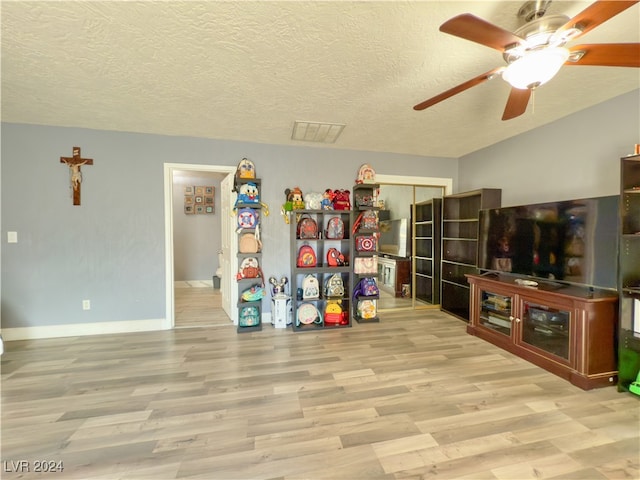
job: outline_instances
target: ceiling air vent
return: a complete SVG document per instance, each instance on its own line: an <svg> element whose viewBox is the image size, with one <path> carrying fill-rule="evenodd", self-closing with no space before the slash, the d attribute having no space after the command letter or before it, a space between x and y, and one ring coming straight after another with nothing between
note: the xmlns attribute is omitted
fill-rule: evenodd
<svg viewBox="0 0 640 480"><path fill-rule="evenodd" d="M294 124L291 138L294 140L321 143L335 143L346 125L342 124L338 124L317 122L297 121Z"/></svg>

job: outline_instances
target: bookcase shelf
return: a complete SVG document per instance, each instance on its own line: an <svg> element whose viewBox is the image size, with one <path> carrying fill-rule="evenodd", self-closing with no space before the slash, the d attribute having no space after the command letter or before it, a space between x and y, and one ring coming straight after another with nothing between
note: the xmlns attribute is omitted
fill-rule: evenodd
<svg viewBox="0 0 640 480"><path fill-rule="evenodd" d="M442 310L469 322L469 310L470 290L465 275L477 273L479 211L483 209L500 207L501 201L501 189L481 189L473 191L445 196L442 205L441 281L440 301Z"/></svg>

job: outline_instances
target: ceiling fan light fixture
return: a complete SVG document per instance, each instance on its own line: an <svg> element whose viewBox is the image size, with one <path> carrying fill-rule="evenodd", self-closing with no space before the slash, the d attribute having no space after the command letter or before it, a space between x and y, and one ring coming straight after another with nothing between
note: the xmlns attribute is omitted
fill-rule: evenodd
<svg viewBox="0 0 640 480"><path fill-rule="evenodd" d="M531 51L525 55L509 64L503 73L503 79L517 89L532 89L544 84L554 77L569 57L570 53L568 49L561 47L549 47Z"/></svg>

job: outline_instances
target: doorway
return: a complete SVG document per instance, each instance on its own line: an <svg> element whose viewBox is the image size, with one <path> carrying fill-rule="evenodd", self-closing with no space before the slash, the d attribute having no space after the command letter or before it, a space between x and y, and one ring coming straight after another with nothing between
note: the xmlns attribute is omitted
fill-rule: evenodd
<svg viewBox="0 0 640 480"><path fill-rule="evenodd" d="M236 167L189 164L164 164L165 199L165 253L166 275L166 329L199 326L231 325L236 321L237 309L231 307L231 298L237 298L237 282L231 281L230 258L235 255L231 221L231 193ZM184 205L186 194L184 185L190 182L191 178L203 179L200 183L207 183L207 179L215 179L214 183L218 186L215 196L214 213L202 215L187 213ZM213 231L214 217L217 231L217 239L209 245L201 238L195 239L187 250L205 250L208 264L205 271L197 271L197 266L181 268L190 261L185 256L185 241L189 246L189 240L181 237L187 229L185 225L191 227L191 234L197 236L214 235ZM222 252L220 288L214 290L214 279L218 264L218 252Z"/></svg>
<svg viewBox="0 0 640 480"><path fill-rule="evenodd" d="M452 193L452 179L428 177L408 177L388 175L377 175L376 179L380 186L379 199L383 200L385 205L381 212L381 230L378 280L381 294L378 306L380 312L422 308L433 308L434 305L421 300L417 291L415 244L415 209L413 205L435 198L439 198Z"/></svg>

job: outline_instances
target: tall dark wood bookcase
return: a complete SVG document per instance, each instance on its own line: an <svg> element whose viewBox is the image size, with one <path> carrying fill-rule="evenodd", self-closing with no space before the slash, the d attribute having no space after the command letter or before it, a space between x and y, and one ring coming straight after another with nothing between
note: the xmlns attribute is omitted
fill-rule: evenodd
<svg viewBox="0 0 640 480"><path fill-rule="evenodd" d="M631 383L635 381L640 370L640 154L621 158L620 225L619 256L618 274L619 294L619 310L618 375L618 386L620 390L628 390Z"/></svg>
<svg viewBox="0 0 640 480"><path fill-rule="evenodd" d="M438 198L433 199L415 204L412 209L414 216L413 227L413 252L412 259L415 276L415 295L417 299L430 304L440 304L441 253L441 227L442 199Z"/></svg>
<svg viewBox="0 0 640 480"><path fill-rule="evenodd" d="M477 273L479 214L480 209L495 208L501 207L501 189L480 189L472 191L445 196L443 200L442 220L441 273L441 287L440 298L442 310L468 322L469 318L470 289L465 275Z"/></svg>

